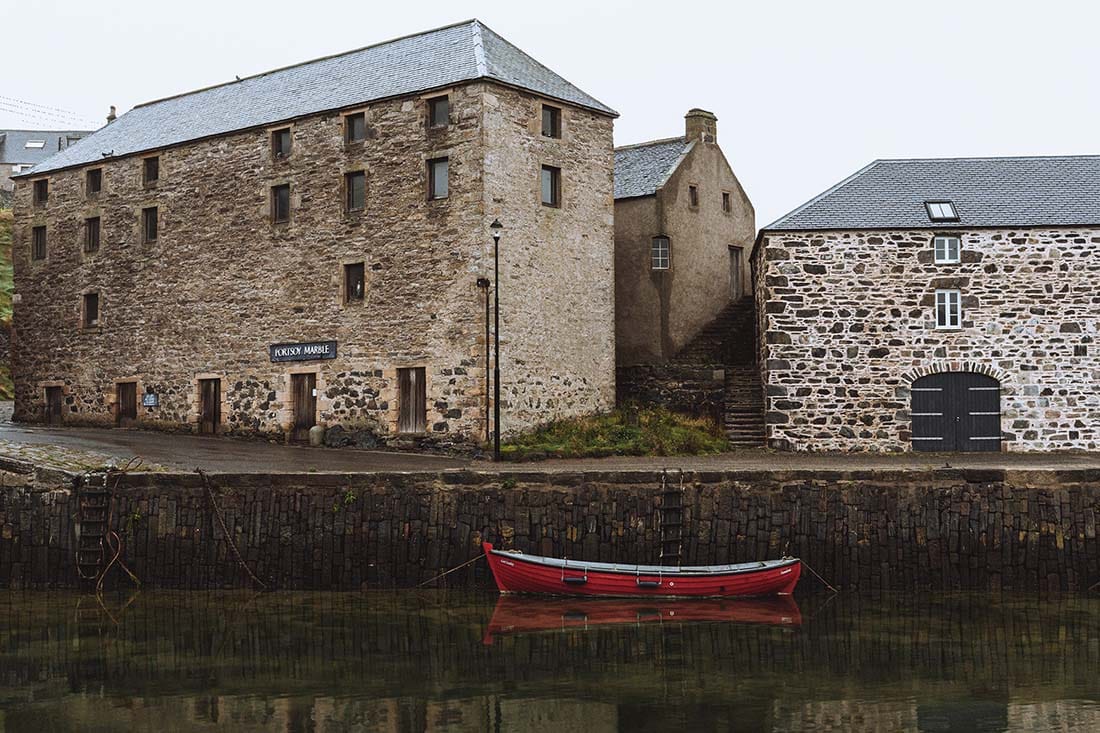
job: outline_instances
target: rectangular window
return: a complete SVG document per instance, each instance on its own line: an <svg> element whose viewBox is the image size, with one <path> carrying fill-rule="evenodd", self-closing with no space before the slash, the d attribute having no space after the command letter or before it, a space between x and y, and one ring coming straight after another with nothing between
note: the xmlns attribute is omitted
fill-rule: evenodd
<svg viewBox="0 0 1100 733"><path fill-rule="evenodd" d="M86 193L88 196L97 194L102 190L102 169L97 168L88 170L86 174Z"/></svg>
<svg viewBox="0 0 1100 733"><path fill-rule="evenodd" d="M98 326L99 318L99 293L88 293L83 295L82 319L83 327L88 328Z"/></svg>
<svg viewBox="0 0 1100 733"><path fill-rule="evenodd" d="M364 141L366 137L365 114L364 112L350 114L345 116L345 140L349 143L354 143Z"/></svg>
<svg viewBox="0 0 1100 733"><path fill-rule="evenodd" d="M149 207L142 210L142 221L143 239L145 243L156 243L158 236L159 223L158 211L157 207Z"/></svg>
<svg viewBox="0 0 1100 733"><path fill-rule="evenodd" d="M425 368L419 368L403 368L397 370L399 387L398 402L399 415L398 420L398 433L421 433L426 432L426 397Z"/></svg>
<svg viewBox="0 0 1100 733"><path fill-rule="evenodd" d="M552 138L561 138L561 109L547 105L543 105L542 110L542 136Z"/></svg>
<svg viewBox="0 0 1100 733"><path fill-rule="evenodd" d="M552 207L560 207L561 172L559 168L548 166L543 166L541 170L541 198L544 205Z"/></svg>
<svg viewBox="0 0 1100 733"><path fill-rule="evenodd" d="M289 221L290 217L290 184L283 184L271 187L271 197L272 219L274 223L284 223Z"/></svg>
<svg viewBox="0 0 1100 733"><path fill-rule="evenodd" d="M958 214L952 202L948 201L929 201L925 203L929 218L933 221L959 221Z"/></svg>
<svg viewBox="0 0 1100 733"><path fill-rule="evenodd" d="M937 290L935 294L936 312L936 329L961 329L962 317L961 292L957 290Z"/></svg>
<svg viewBox="0 0 1100 733"><path fill-rule="evenodd" d="M363 301L365 288L364 276L365 270L364 263L345 264L343 267L344 271L344 304Z"/></svg>
<svg viewBox="0 0 1100 733"><path fill-rule="evenodd" d="M152 157L143 159L143 183L146 185L153 184L159 180L159 157Z"/></svg>
<svg viewBox="0 0 1100 733"><path fill-rule="evenodd" d="M731 196L729 192L722 192L722 208L725 213L730 213L732 208L731 203Z"/></svg>
<svg viewBox="0 0 1100 733"><path fill-rule="evenodd" d="M42 205L47 202L49 190L48 179L40 179L33 182L33 203L36 205Z"/></svg>
<svg viewBox="0 0 1100 733"><path fill-rule="evenodd" d="M361 171L345 173L346 208L347 212L360 211L365 208L365 199L366 189L365 172Z"/></svg>
<svg viewBox="0 0 1100 733"><path fill-rule="evenodd" d="M698 207L699 203L698 190L697 186L693 185L689 185L689 203L691 207Z"/></svg>
<svg viewBox="0 0 1100 733"><path fill-rule="evenodd" d="M660 236L652 238L651 255L651 269L656 270L666 270L670 269L670 239L665 236Z"/></svg>
<svg viewBox="0 0 1100 733"><path fill-rule="evenodd" d="M46 259L47 253L47 231L45 226L37 226L32 229L32 260L42 260Z"/></svg>
<svg viewBox="0 0 1100 733"><path fill-rule="evenodd" d="M435 128L446 127L449 123L449 99L446 95L428 100L429 114L429 121L430 127Z"/></svg>
<svg viewBox="0 0 1100 733"><path fill-rule="evenodd" d="M276 130L271 133L272 147L272 151L275 158L288 158L291 152L291 132L290 128L285 128Z"/></svg>
<svg viewBox="0 0 1100 733"><path fill-rule="evenodd" d="M92 217L85 219L84 242L84 253L93 253L98 251L100 247L100 217Z"/></svg>
<svg viewBox="0 0 1100 733"><path fill-rule="evenodd" d="M948 264L960 262L960 238L952 236L936 236L934 239L934 259L936 264Z"/></svg>
<svg viewBox="0 0 1100 733"><path fill-rule="evenodd" d="M449 163L447 158L441 158L428 161L429 192L429 198L434 200L447 198L449 194Z"/></svg>

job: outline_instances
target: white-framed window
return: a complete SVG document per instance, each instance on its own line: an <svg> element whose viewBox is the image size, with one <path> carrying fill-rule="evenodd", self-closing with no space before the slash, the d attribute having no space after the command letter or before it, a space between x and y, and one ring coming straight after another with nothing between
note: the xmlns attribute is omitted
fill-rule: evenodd
<svg viewBox="0 0 1100 733"><path fill-rule="evenodd" d="M934 236L934 260L936 264L951 264L960 262L960 255L961 247L960 238L955 236Z"/></svg>
<svg viewBox="0 0 1100 733"><path fill-rule="evenodd" d="M666 270L670 269L670 239L666 236L657 236L652 239L651 252L651 269L656 270Z"/></svg>
<svg viewBox="0 0 1100 733"><path fill-rule="evenodd" d="M961 291L957 290L937 290L935 294L936 316L936 329L961 329L962 319Z"/></svg>
<svg viewBox="0 0 1100 733"><path fill-rule="evenodd" d="M933 221L959 221L959 216L952 201L927 201L925 203L929 218Z"/></svg>

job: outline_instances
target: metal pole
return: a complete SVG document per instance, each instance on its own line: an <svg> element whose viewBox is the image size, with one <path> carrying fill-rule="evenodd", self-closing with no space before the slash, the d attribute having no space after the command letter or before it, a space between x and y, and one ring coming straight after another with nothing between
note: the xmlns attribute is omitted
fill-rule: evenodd
<svg viewBox="0 0 1100 733"><path fill-rule="evenodd" d="M478 278L477 286L484 291L485 299L485 318L484 322L485 334L485 379L486 383L485 404L485 434L486 446L491 440L491 422L490 371L490 309L489 290L490 282L488 278Z"/></svg>
<svg viewBox="0 0 1100 733"><path fill-rule="evenodd" d="M494 349L495 354L493 379L494 383L494 461L498 462L501 460L500 453L501 428L500 413L500 352L499 297L499 247L500 231L498 227L493 232L494 246Z"/></svg>

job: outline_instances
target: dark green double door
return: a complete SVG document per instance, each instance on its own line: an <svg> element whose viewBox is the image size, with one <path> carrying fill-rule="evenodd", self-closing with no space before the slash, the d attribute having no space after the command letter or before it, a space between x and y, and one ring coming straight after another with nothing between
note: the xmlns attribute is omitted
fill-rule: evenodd
<svg viewBox="0 0 1100 733"><path fill-rule="evenodd" d="M915 451L975 452L980 451L999 451L1001 447L1000 384L995 378L972 372L949 372L925 376L914 382L911 391L912 444Z"/></svg>

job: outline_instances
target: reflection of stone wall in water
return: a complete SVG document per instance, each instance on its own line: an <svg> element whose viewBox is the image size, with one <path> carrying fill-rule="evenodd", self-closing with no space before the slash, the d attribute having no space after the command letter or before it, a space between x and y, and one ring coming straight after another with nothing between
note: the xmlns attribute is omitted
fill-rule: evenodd
<svg viewBox="0 0 1100 733"><path fill-rule="evenodd" d="M1080 590L1100 579L1095 510L1100 494L1093 471L1028 472L939 470L924 472L750 472L689 474L684 491L684 564L714 564L776 558L786 553L803 558L833 583L852 590L945 589ZM380 475L325 475L221 476L215 490L227 523L250 566L262 578L281 589L351 589L415 585L478 555L482 539L532 553L575 559L631 563L656 561L661 537L656 517L661 495L659 474L596 472L585 474L516 473L508 476L468 473ZM240 585L245 579L220 530L196 475L128 476L114 498L114 523L125 544L124 560L146 583L161 587L204 589ZM69 488L0 490L0 587L73 586L75 501ZM489 583L483 562L449 577L452 584Z"/></svg>

